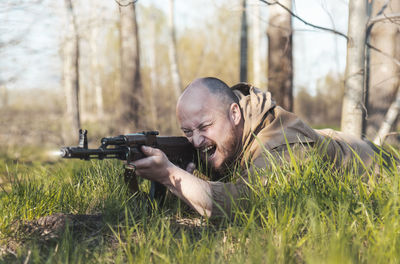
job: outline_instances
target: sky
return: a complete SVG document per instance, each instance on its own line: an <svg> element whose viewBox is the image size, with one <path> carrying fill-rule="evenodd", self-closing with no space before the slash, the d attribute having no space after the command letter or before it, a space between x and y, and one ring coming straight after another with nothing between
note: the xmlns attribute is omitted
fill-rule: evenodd
<svg viewBox="0 0 400 264"><path fill-rule="evenodd" d="M315 88L317 80L324 77L327 73L338 74L343 73L345 69L347 41L341 36L307 26L302 22L294 18L293 21L293 26L295 30L293 42L294 43L295 73L295 85L298 89L300 86L309 87L311 92L315 92ZM334 29L345 34L347 33L348 11L347 7L348 5L347 1L335 0L301 0L295 2L295 11L300 17L308 22L316 25Z"/></svg>
<svg viewBox="0 0 400 264"><path fill-rule="evenodd" d="M9 89L28 88L44 88L51 89L55 87L60 87L61 62L58 46L61 37L60 30L63 21L62 16L59 12L62 1L42 0L42 5L24 5L20 8L10 8L25 0L0 0L0 42L6 42L16 36L24 35L23 41L16 46L0 47L0 83L17 75L16 81L8 84ZM293 17L294 34L293 39L294 47L294 86L295 92L301 87L305 87L314 95L317 81L329 73L338 75L344 71L346 58L346 40L342 37L307 26ZM321 26L333 28L345 34L347 30L347 0L294 0L293 11L308 22ZM208 18L215 8L219 7L228 0L175 0L175 8L176 24L178 28L178 33L195 26ZM166 11L168 7L168 0L139 0L142 5L155 5ZM268 25L268 9L265 4L260 3L262 11L261 18L262 32L266 32ZM266 52L267 48L266 34L262 34L262 51ZM232 5L232 13L240 10L239 1L235 1ZM114 6L115 0L101 0L107 5ZM250 0L249 7L255 3Z"/></svg>
<svg viewBox="0 0 400 264"><path fill-rule="evenodd" d="M8 45L0 48L0 83L15 77L17 80L8 84L8 88L15 89L20 87L35 88L50 88L59 83L59 79L60 67L58 50L59 36L57 28L59 24L57 19L54 19L54 15L53 10L47 8L46 0L43 1L43 5L17 4L24 1L15 0L13 6L12 1L0 0L0 43L6 43L14 38L22 40L16 45Z"/></svg>

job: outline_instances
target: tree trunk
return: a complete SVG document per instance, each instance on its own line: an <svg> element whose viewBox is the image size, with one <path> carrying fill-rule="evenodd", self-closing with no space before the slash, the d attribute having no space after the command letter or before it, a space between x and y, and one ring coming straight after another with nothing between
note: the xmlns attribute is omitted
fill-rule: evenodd
<svg viewBox="0 0 400 264"><path fill-rule="evenodd" d="M390 130L393 125L399 114L400 106L400 89L399 89L396 96L396 100L392 103L387 112L380 128L374 140L374 143L378 145L382 145L385 140L385 139L389 134Z"/></svg>
<svg viewBox="0 0 400 264"><path fill-rule="evenodd" d="M150 45L149 50L149 56L150 78L150 87L148 97L149 95L149 101L148 99L149 104L150 120L150 125L152 129L156 129L157 125L157 110L156 105L154 101L154 97L155 91L158 85L157 84L156 59L156 53L157 49L156 44L156 31L157 33L155 18L153 18L150 23L151 23Z"/></svg>
<svg viewBox="0 0 400 264"><path fill-rule="evenodd" d="M248 51L248 35L247 14L246 0L242 0L242 12L241 25L240 46L240 82L247 82L247 71Z"/></svg>
<svg viewBox="0 0 400 264"><path fill-rule="evenodd" d="M290 14L276 3L275 5L269 6L269 24L267 32L268 40L268 90L271 91L272 95L278 104L287 110L292 111L293 109L293 70L292 47L292 37L293 33L292 28L292 19ZM292 8L292 0L282 0L280 3L290 9Z"/></svg>
<svg viewBox="0 0 400 264"><path fill-rule="evenodd" d="M379 129L383 123L384 117L387 110L396 96L396 91L398 88L400 72L398 66L388 57L374 50L370 49L369 80L368 125L367 123L367 137L374 138ZM400 33L398 24L394 23L389 20L385 20L373 24L370 37L370 41L371 45L391 56L396 57L400 59ZM373 6L373 16L376 16L381 9L384 14L400 13L400 1L390 1L387 7L383 8L387 0L375 0Z"/></svg>
<svg viewBox="0 0 400 264"><path fill-rule="evenodd" d="M345 76L345 92L343 102L341 126L341 131L351 134L361 138L363 123L363 109L365 108L364 97L364 75L365 53L366 25L368 20L367 9L367 0L349 0L349 11L348 34L349 39L347 45L347 54Z"/></svg>
<svg viewBox="0 0 400 264"><path fill-rule="evenodd" d="M139 43L139 38L136 19L135 7L134 3L127 6L120 6L120 20L121 56L121 89L120 94L121 98L120 113L120 121L124 132L132 131L134 129L138 130L141 115L140 111L142 107L140 103L142 96L142 88L140 72Z"/></svg>
<svg viewBox="0 0 400 264"><path fill-rule="evenodd" d="M169 37L169 54L170 66L172 78L173 92L174 90L175 100L176 98L177 100L180 95L182 88L182 83L181 78L179 73L178 60L177 50L176 43L176 36L174 18L174 0L169 0L169 15L168 19Z"/></svg>
<svg viewBox="0 0 400 264"><path fill-rule="evenodd" d="M76 17L74 12L74 8L72 0L65 0L65 2L67 13L67 36L64 42L63 59L63 81L66 97L66 103L67 109L66 113L68 118L71 131L66 131L66 135L76 135L80 127L79 95L79 47L79 39L77 27ZM68 139L70 136L66 136Z"/></svg>
<svg viewBox="0 0 400 264"><path fill-rule="evenodd" d="M257 87L261 88L261 63L260 48L261 42L260 27L261 29L260 20L260 5L259 0L253 0L253 12L252 16L253 40L253 85Z"/></svg>
<svg viewBox="0 0 400 264"><path fill-rule="evenodd" d="M98 30L97 25L94 25L91 30L91 37L90 41L91 53L91 57L92 83L94 87L94 92L96 111L96 116L97 120L99 120L103 119L104 115L103 99L101 83L100 76L100 67L98 57L99 57L97 41L98 34Z"/></svg>

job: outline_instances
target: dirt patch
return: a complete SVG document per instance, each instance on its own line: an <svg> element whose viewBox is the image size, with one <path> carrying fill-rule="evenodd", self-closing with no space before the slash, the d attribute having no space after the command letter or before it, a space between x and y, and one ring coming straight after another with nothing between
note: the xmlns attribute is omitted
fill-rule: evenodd
<svg viewBox="0 0 400 264"><path fill-rule="evenodd" d="M29 248L31 243L39 245L44 252L60 243L67 230L76 242L82 241L90 248L94 248L105 243L108 248L113 248L117 249L120 242L110 231L110 223L106 223L102 214L90 215L79 215L58 213L52 215L46 216L30 221L16 221L11 228L12 233L4 240L0 244L0 259L15 260L18 258L18 250L22 248ZM193 218L167 217L170 223L170 230L175 237L179 238L183 232L192 239L196 240L201 239L205 231L216 228L202 218ZM135 241L139 238L135 232L130 238L124 238L123 240L128 239ZM117 230L119 225L111 227ZM119 224L125 220L119 219Z"/></svg>
<svg viewBox="0 0 400 264"><path fill-rule="evenodd" d="M70 214L57 213L52 215L42 217L38 219L30 221L20 221L15 224L13 228L17 233L22 233L25 238L25 236L39 238L43 240L50 240L59 237L67 227L74 233L82 232L87 233L91 233L96 232L102 229L104 225L103 218L101 214L95 215L88 215L80 214L76 215Z"/></svg>
<svg viewBox="0 0 400 264"><path fill-rule="evenodd" d="M55 242L60 238L67 228L73 236L79 237L79 239L84 239L95 236L101 232L104 229L105 225L103 221L103 217L101 214L91 215L80 214L76 215L70 214L57 213L52 215L46 216L30 221L17 221L12 225L11 230L13 233L12 237L8 237L3 245L0 245L0 257L17 257L16 251L25 244L31 241L45 245L50 245Z"/></svg>
<svg viewBox="0 0 400 264"><path fill-rule="evenodd" d="M174 236L175 237L179 238L181 234L182 230L188 236L193 239L197 240L201 239L204 233L204 232L211 231L215 231L215 227L211 224L206 222L206 220L202 218L171 218L170 221L170 227L172 232Z"/></svg>

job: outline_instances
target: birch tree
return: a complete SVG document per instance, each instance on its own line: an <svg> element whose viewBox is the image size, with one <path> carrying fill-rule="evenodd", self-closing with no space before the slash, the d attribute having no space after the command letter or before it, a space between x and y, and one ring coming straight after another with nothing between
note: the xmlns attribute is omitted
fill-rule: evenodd
<svg viewBox="0 0 400 264"><path fill-rule="evenodd" d="M247 71L248 51L248 33L247 14L246 0L242 0L242 12L241 23L240 44L240 82L247 82Z"/></svg>
<svg viewBox="0 0 400 264"><path fill-rule="evenodd" d="M269 7L269 21L267 33L268 41L268 89L272 94L278 105L279 105L289 111L293 111L293 70L292 47L292 37L293 33L292 28L292 17L290 13L279 5L275 4L271 4ZM292 4L292 0L282 0L278 2L289 10L291 10Z"/></svg>
<svg viewBox="0 0 400 264"><path fill-rule="evenodd" d="M373 47L381 51L380 53L373 49L369 49L370 56L369 65L369 80L368 91L369 95L368 106L368 117L367 136L372 138L376 137L375 142L382 143L386 135L394 124L397 117L396 111L398 108L396 101L392 104L393 98L397 98L396 93L400 83L400 65L393 61L393 58L400 60L400 29L399 25L395 20L390 18L392 14L400 14L400 1L375 0L373 3L372 17L369 23L371 29L370 42ZM390 109L385 117L386 112L390 105Z"/></svg>
<svg viewBox="0 0 400 264"><path fill-rule="evenodd" d="M342 131L356 136L360 138L362 134L363 116L363 111L365 107L364 100L364 75L365 53L366 27L368 18L367 11L367 4L368 0L349 0L349 7L348 38L345 77L345 90L343 102L341 128Z"/></svg>
<svg viewBox="0 0 400 264"><path fill-rule="evenodd" d="M378 132L374 140L374 143L378 145L382 145L385 139L389 134L390 130L398 116L400 111L400 89L398 89L395 101L392 103L387 112Z"/></svg>
<svg viewBox="0 0 400 264"><path fill-rule="evenodd" d="M169 14L168 18L169 40L169 57L173 89L176 101L180 95L182 88L182 83L181 78L179 72L178 62L178 58L176 42L176 35L174 19L174 0L169 0Z"/></svg>
<svg viewBox="0 0 400 264"><path fill-rule="evenodd" d="M136 17L135 4L132 3L126 6L120 6L120 35L121 69L121 90L120 94L121 98L120 113L120 120L125 132L130 131L139 127L140 117L140 108L141 110L140 100L142 97L142 86L140 72L139 43L139 38Z"/></svg>
<svg viewBox="0 0 400 264"><path fill-rule="evenodd" d="M149 53L148 58L149 56L150 78L150 85L148 97L150 117L150 124L152 128L156 128L157 124L157 111L156 104L154 100L155 91L157 87L157 83L156 60L156 49L157 51L156 42L157 30L156 19L156 15L152 13L151 18L152 18L150 24L151 22L150 36L149 43L150 41Z"/></svg>
<svg viewBox="0 0 400 264"><path fill-rule="evenodd" d="M103 119L104 115L103 91L101 83L100 74L101 67L99 61L100 54L98 47L98 40L99 26L95 23L91 26L90 38L90 42L91 58L90 56L91 64L91 71L92 83L94 90L96 117L99 120ZM92 16L92 21L96 20L96 16Z"/></svg>
<svg viewBox="0 0 400 264"><path fill-rule="evenodd" d="M63 82L66 98L66 114L72 131L65 133L68 135L75 135L80 127L79 95L79 54L80 56L79 47L79 39L77 21L72 0L65 0L66 14L67 14L66 37L63 44Z"/></svg>
<svg viewBox="0 0 400 264"><path fill-rule="evenodd" d="M253 48L253 52L252 56L253 64L253 83L256 87L260 87L261 85L261 54L260 50L261 40L260 30L261 26L260 19L260 4L258 0L253 0L252 24L252 32L253 40L252 38Z"/></svg>

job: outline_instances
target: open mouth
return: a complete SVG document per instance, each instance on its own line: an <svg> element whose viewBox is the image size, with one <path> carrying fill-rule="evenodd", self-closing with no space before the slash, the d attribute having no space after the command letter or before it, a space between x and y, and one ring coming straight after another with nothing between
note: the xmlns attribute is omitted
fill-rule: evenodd
<svg viewBox="0 0 400 264"><path fill-rule="evenodd" d="M216 151L216 147L215 145L212 145L205 147L200 150L201 154L204 159L208 159L213 158Z"/></svg>

